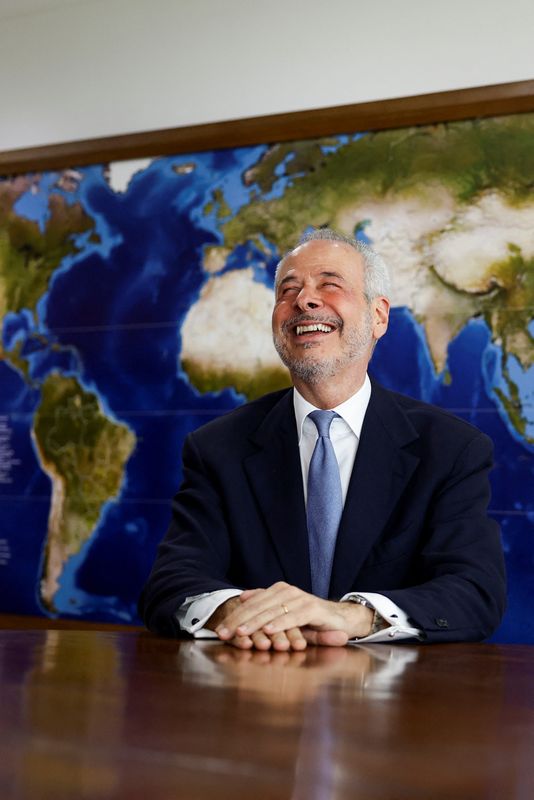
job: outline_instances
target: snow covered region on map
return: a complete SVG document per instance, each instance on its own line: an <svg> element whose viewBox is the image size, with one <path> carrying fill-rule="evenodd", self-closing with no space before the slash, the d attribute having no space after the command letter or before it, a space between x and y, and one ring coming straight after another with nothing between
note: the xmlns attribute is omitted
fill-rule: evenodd
<svg viewBox="0 0 534 800"><path fill-rule="evenodd" d="M509 580L509 611L494 641L534 641L534 625L529 610L534 588L534 165L534 114L497 118L139 160L0 179L0 413L0 611L136 623L136 600L170 516L170 500L181 480L180 452L185 435L197 426L265 392L289 385L289 376L277 357L269 335L274 271L279 259L308 228L328 225L369 242L390 264L394 285L390 330L376 349L370 371L386 386L439 405L475 424L493 438L495 450L491 512L502 526Z"/></svg>

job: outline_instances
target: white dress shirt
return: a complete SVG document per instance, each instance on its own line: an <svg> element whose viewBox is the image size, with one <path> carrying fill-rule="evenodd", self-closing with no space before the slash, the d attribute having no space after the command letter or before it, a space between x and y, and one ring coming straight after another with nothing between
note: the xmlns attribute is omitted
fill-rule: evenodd
<svg viewBox="0 0 534 800"><path fill-rule="evenodd" d="M341 404L333 409L339 416L333 419L330 429L330 437L339 467L343 502L345 503L364 418L371 395L371 384L367 374L364 383L357 393ZM370 592L351 592L342 597L341 602L357 595L366 599L386 621L389 626L372 635L353 641L364 642L383 642L421 636L421 631L411 625L405 612L385 596ZM181 628L197 637L217 637L214 632L203 628L204 624L214 612L218 606L227 600L240 594L242 590L234 589L227 589L186 598L176 614ZM307 483L309 466L318 435L316 426L307 416L317 408L303 398L297 390L293 389L295 415L299 440L299 448L305 501L307 502Z"/></svg>

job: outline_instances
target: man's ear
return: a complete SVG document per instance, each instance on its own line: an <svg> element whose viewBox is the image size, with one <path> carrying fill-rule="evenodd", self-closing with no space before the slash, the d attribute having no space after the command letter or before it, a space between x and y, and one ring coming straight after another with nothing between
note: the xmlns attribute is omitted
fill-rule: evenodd
<svg viewBox="0 0 534 800"><path fill-rule="evenodd" d="M390 304L389 300L385 297L380 296L373 298L371 305L373 320L373 337L378 340L380 338L386 333L388 327Z"/></svg>

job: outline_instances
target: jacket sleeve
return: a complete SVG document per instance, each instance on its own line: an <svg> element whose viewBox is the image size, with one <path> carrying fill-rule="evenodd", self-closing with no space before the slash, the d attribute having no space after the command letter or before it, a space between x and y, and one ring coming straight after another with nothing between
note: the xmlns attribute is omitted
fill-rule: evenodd
<svg viewBox="0 0 534 800"><path fill-rule="evenodd" d="M236 588L225 578L230 562L231 551L224 510L217 487L217 478L209 472L202 459L193 434L186 438L183 450L183 482L172 504L172 515L169 528L159 547L153 567L141 595L138 606L139 614L148 628L155 633L168 636L180 636L185 635L180 628L176 615L177 610L187 597L221 589Z"/></svg>
<svg viewBox="0 0 534 800"><path fill-rule="evenodd" d="M492 442L484 435L479 433L469 441L458 456L446 481L436 493L429 511L425 536L418 558L418 574L422 579L417 585L397 590L377 590L388 597L408 614L415 627L422 629L426 642L477 641L488 637L500 623L506 604L505 572L499 525L487 515L490 492L488 474L492 466Z"/></svg>

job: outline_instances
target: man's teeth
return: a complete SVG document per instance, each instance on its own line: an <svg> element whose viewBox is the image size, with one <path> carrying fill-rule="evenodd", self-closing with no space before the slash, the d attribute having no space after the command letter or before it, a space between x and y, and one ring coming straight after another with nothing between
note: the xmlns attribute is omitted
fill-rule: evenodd
<svg viewBox="0 0 534 800"><path fill-rule="evenodd" d="M331 331L331 327L327 325L319 323L315 323L317 324L301 325L296 326L296 334L299 335L318 331L328 333Z"/></svg>

